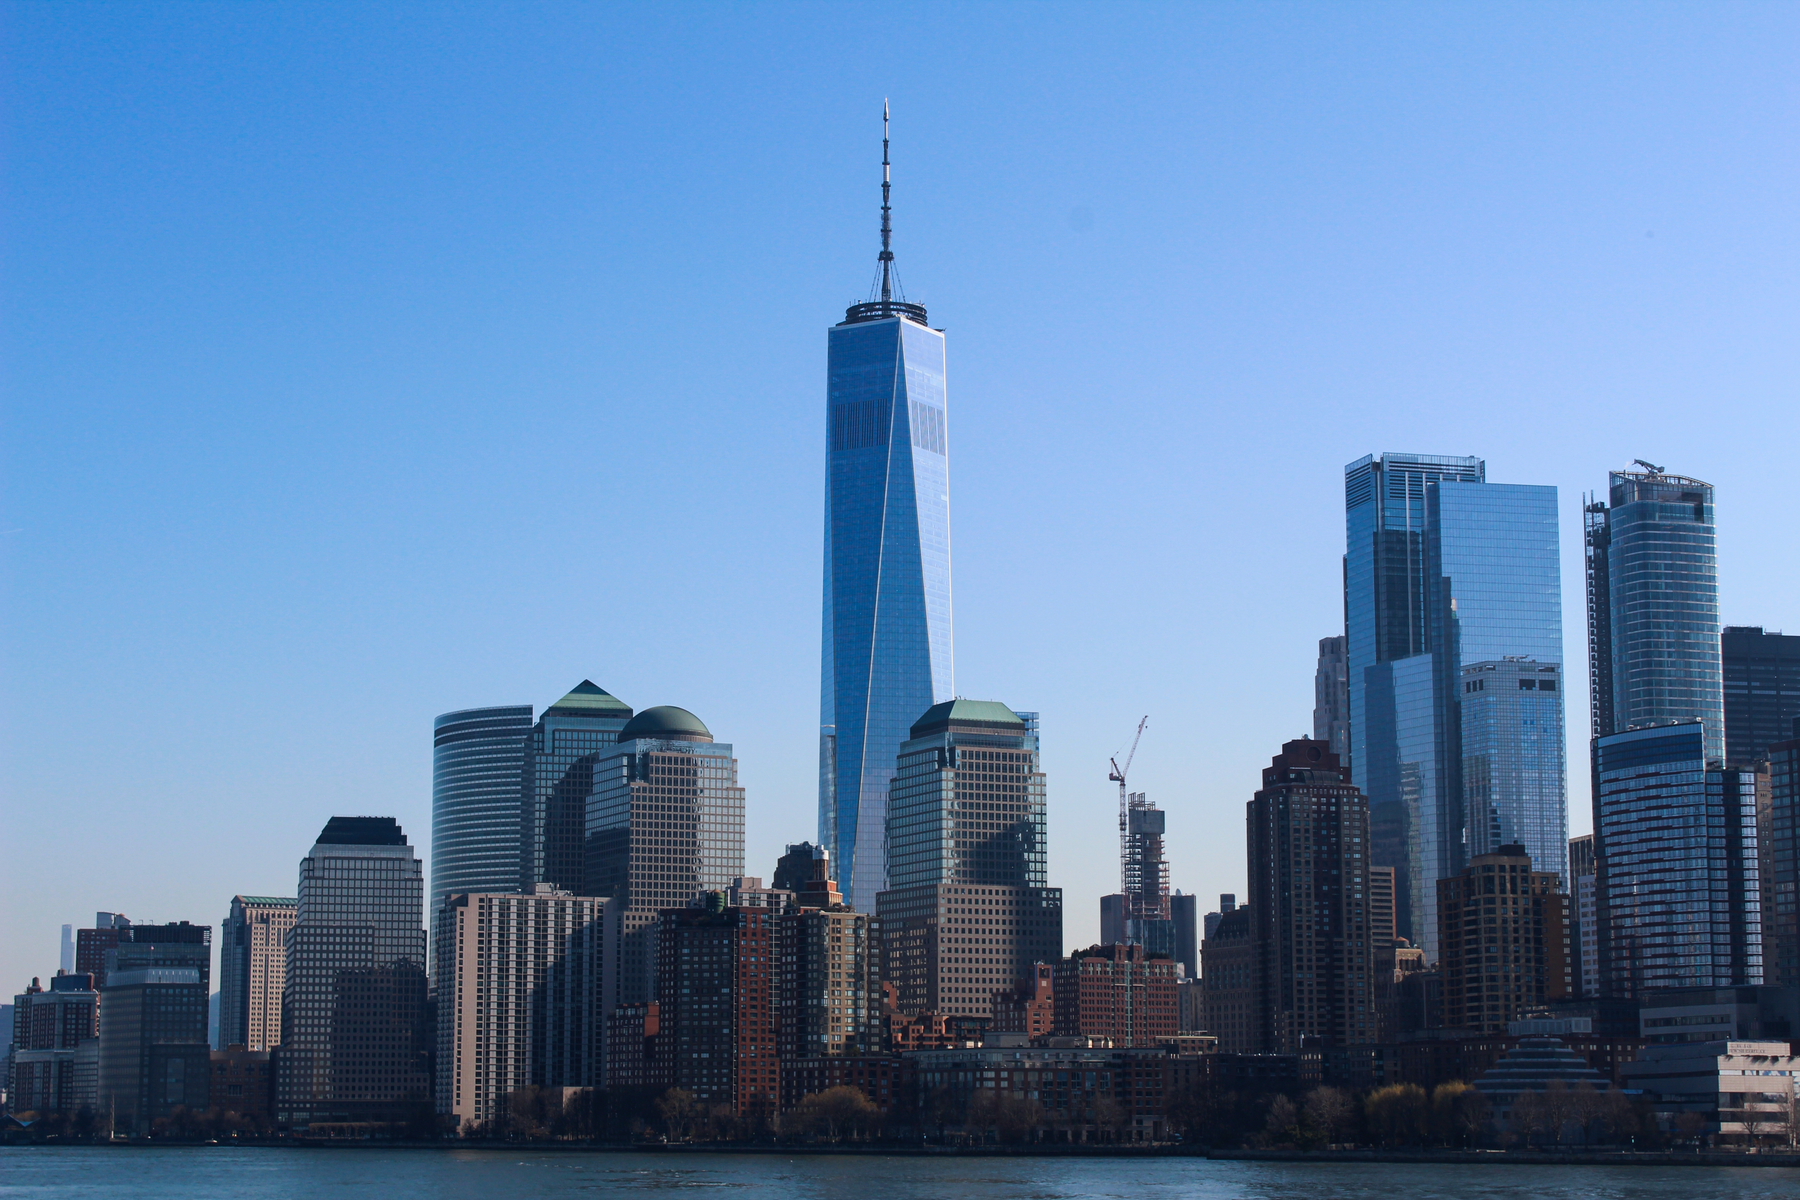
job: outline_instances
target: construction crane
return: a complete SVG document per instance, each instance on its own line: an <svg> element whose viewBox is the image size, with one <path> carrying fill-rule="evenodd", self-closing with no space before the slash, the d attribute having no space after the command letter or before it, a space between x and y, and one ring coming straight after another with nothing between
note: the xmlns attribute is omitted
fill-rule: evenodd
<svg viewBox="0 0 1800 1200"><path fill-rule="evenodd" d="M1109 780L1119 783L1119 825L1120 847L1121 893L1127 889L1127 861L1129 854L1128 803L1126 777L1148 719L1147 714L1140 720L1123 767L1119 765L1116 755L1111 758Z"/></svg>

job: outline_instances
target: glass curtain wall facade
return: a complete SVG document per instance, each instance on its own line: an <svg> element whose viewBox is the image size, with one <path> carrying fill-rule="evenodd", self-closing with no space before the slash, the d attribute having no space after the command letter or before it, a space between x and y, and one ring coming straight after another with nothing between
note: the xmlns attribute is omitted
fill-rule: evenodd
<svg viewBox="0 0 1800 1200"><path fill-rule="evenodd" d="M1661 723L1700 720L1705 726L1706 759L1722 761L1726 753L1717 576L1716 535L1712 486L1691 478L1648 471L1609 474L1609 502L1586 504L1591 671L1609 673L1610 687L1596 690L1596 736Z"/></svg>
<svg viewBox="0 0 1800 1200"><path fill-rule="evenodd" d="M1612 734L1596 740L1595 850L1599 878L1602 984L1613 997L1637 998L1654 988L1751 986L1763 983L1755 772L1724 769L1708 760L1704 722L1684 722Z"/></svg>
<svg viewBox="0 0 1800 1200"><path fill-rule="evenodd" d="M1541 730L1518 726L1485 729L1480 746L1464 745L1462 664L1524 657L1558 669L1562 660L1557 495L1553 487L1487 483L1482 460L1388 454L1347 468L1346 605L1352 775L1370 800L1374 864L1395 867L1400 933L1436 959L1436 881L1454 876L1467 860L1468 815L1463 776L1465 755L1540 758ZM1514 811L1518 821L1538 821L1542 828L1521 831L1521 839L1546 857L1540 868L1565 876L1566 790L1559 775L1549 804ZM1562 755L1564 736L1559 703L1548 741ZM1525 745L1496 746L1492 739L1503 731L1530 735Z"/></svg>
<svg viewBox="0 0 1800 1200"><path fill-rule="evenodd" d="M1461 680L1462 776L1468 857L1498 853L1503 846L1523 845L1531 858L1533 871L1554 874L1565 891L1570 891L1568 861L1563 683L1560 666L1518 658L1465 665Z"/></svg>
<svg viewBox="0 0 1800 1200"><path fill-rule="evenodd" d="M1427 651L1429 594L1425 566L1426 484L1446 479L1472 483L1485 481L1485 463L1479 458L1388 453L1380 457L1368 456L1346 466L1346 548L1344 575L1352 782L1366 791L1365 671L1376 664Z"/></svg>
<svg viewBox="0 0 1800 1200"><path fill-rule="evenodd" d="M837 864L848 903L867 912L888 882L884 838L888 784L900 746L920 712L953 696L951 591L944 336L916 319L897 315L865 320L857 309L828 333L828 441L822 675L819 836Z"/></svg>
<svg viewBox="0 0 1800 1200"><path fill-rule="evenodd" d="M1374 665L1366 672L1370 794L1382 797L1379 803L1370 802L1371 864L1395 869L1395 916L1400 934L1435 959L1437 947L1435 881L1456 874L1461 846L1461 811L1451 753L1452 737L1437 656L1428 653Z"/></svg>
<svg viewBox="0 0 1800 1200"><path fill-rule="evenodd" d="M616 744L619 733L633 714L632 708L586 679L544 712L526 740L523 768L520 871L516 891L530 895L540 882L577 894L583 886L586 804L592 790L594 763Z"/></svg>
<svg viewBox="0 0 1800 1200"><path fill-rule="evenodd" d="M435 913L447 895L459 892L512 891L520 877L521 783L527 742L532 731L533 709L529 704L461 710L440 715L434 722L432 851L431 856L431 911Z"/></svg>

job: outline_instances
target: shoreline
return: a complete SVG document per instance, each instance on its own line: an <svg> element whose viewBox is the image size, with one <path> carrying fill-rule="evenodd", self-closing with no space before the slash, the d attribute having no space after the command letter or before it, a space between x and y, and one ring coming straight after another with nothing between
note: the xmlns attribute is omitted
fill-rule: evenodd
<svg viewBox="0 0 1800 1200"><path fill-rule="evenodd" d="M146 1149L187 1149L213 1146L252 1149L467 1151L522 1153L558 1153L680 1155L835 1156L911 1158L1195 1158L1212 1160L1301 1164L1343 1164L1637 1166L1751 1167L1800 1169L1800 1150L1786 1149L1757 1153L1730 1151L1610 1151L1591 1149L1545 1150L1416 1150L1371 1148L1327 1150L1229 1150L1177 1145L946 1146L878 1144L798 1145L742 1143L648 1144L639 1143L367 1140L322 1138L220 1142L126 1141L83 1143L6 1143L4 1148L62 1148L80 1146Z"/></svg>

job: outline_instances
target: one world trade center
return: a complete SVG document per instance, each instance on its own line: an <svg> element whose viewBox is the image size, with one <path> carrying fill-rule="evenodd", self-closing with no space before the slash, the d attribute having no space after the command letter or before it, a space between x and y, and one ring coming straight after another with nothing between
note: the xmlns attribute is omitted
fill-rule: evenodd
<svg viewBox="0 0 1800 1200"><path fill-rule="evenodd" d="M885 816L896 755L909 730L930 706L954 696L944 335L928 325L925 307L904 300L893 265L885 105L881 249L872 300L852 306L828 335L827 423L828 439L824 572L819 835L849 904L870 913L887 880Z"/></svg>

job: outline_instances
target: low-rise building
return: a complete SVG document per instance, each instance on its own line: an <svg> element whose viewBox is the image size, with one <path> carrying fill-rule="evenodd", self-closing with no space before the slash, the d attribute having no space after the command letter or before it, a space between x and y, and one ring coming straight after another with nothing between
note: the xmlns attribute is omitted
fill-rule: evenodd
<svg viewBox="0 0 1800 1200"><path fill-rule="evenodd" d="M793 1111L808 1096L842 1086L856 1087L863 1092L885 1118L891 1116L901 1098L903 1073L907 1070L907 1062L897 1055L827 1055L796 1059L783 1059L780 1066L782 1112Z"/></svg>
<svg viewBox="0 0 1800 1200"><path fill-rule="evenodd" d="M976 1095L984 1089L1038 1104L1046 1128L1075 1142L1111 1138L1147 1141L1162 1141L1168 1132L1164 1110L1169 1090L1167 1067L1169 1056L1160 1049L984 1047L923 1051L907 1056L916 1077L919 1112L912 1118L922 1127L932 1127L944 1113L965 1114ZM960 1116L948 1123L961 1124Z"/></svg>
<svg viewBox="0 0 1800 1200"><path fill-rule="evenodd" d="M227 1113L233 1113L260 1128L269 1125L273 1119L271 1053L265 1050L251 1050L240 1043L210 1053L211 1072L210 1099L213 1107Z"/></svg>
<svg viewBox="0 0 1800 1200"><path fill-rule="evenodd" d="M1706 1133L1727 1144L1747 1144L1779 1135L1785 1142L1795 1101L1795 1076L1800 1066L1788 1042L1721 1040L1702 1043L1662 1043L1646 1046L1639 1059L1623 1067L1626 1086L1640 1089L1651 1097L1661 1126L1675 1134Z"/></svg>

